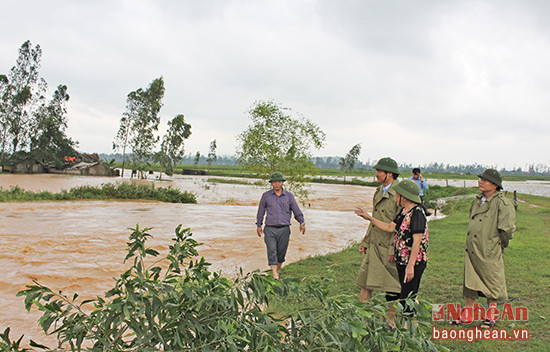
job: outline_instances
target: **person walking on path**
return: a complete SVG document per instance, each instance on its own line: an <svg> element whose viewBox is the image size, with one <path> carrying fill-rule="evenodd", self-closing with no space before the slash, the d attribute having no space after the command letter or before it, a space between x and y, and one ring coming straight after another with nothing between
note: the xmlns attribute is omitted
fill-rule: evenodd
<svg viewBox="0 0 550 352"><path fill-rule="evenodd" d="M384 231L394 233L394 249L395 263L399 278L401 288L399 297L401 305L404 307L404 316L412 316L413 312L411 308L406 305L405 299L411 295L413 297L417 295L422 275L426 267L428 258L428 242L429 236L426 215L424 209L421 204L421 200L418 194L419 190L418 186L411 180L404 180L392 188L396 193L395 197L398 205L402 206L401 210L393 220L392 222L385 222L375 218L367 213L363 208L356 208L355 214L371 222L371 224Z"/></svg>
<svg viewBox="0 0 550 352"><path fill-rule="evenodd" d="M386 292L386 301L393 301L398 299L401 289L395 264L394 249L394 237L392 232L379 229L371 223L368 228L366 234L360 243L359 248L360 253L365 255L362 261L356 284L360 287L359 301L368 303L374 291ZM400 207L396 201L393 186L399 174L398 166L395 160L387 157L380 159L375 166L377 181L381 184L377 188L373 197L373 217L385 222L391 222L398 213ZM392 304L389 308L387 318L391 328L394 324L396 307Z"/></svg>
<svg viewBox="0 0 550 352"><path fill-rule="evenodd" d="M512 238L515 230L515 209L513 204L502 191L502 176L494 169L487 169L479 175L479 189L482 193L477 195L470 208L469 215L470 220L466 240L464 266L463 294L465 299L465 308L461 315L461 319L452 321L451 324L468 323L472 321L471 316L465 318L464 315L468 316L478 296L486 297L489 308L496 307L498 301L508 299L503 260L502 256L504 248L508 247L509 242ZM496 320L487 317L479 327L489 329L494 327Z"/></svg>
<svg viewBox="0 0 550 352"><path fill-rule="evenodd" d="M298 205L293 194L283 188L283 184L286 180L280 172L274 172L271 176L269 181L272 185L272 189L263 193L258 206L257 217L257 234L260 238L264 233L264 240L267 250L268 263L272 270L272 274L275 279L279 279L280 271L285 258L289 242L290 235L291 211L300 225L300 233L305 234L306 230L304 218L303 214ZM262 229L264 214L265 216L265 227Z"/></svg>

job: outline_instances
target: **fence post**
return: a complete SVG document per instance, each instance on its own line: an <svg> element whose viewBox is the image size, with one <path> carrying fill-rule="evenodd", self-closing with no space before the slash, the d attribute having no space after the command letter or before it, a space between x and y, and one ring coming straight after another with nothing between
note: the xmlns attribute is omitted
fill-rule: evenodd
<svg viewBox="0 0 550 352"><path fill-rule="evenodd" d="M516 190L514 190L513 197L514 206L516 211L517 211L518 207L517 193Z"/></svg>

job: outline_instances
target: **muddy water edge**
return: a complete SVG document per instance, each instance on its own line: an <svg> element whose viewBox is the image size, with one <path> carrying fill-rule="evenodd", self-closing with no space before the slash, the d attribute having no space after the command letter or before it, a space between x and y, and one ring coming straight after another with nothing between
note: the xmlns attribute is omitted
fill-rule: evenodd
<svg viewBox="0 0 550 352"><path fill-rule="evenodd" d="M29 314L24 309L23 297L15 297L16 293L35 280L42 284L71 296L77 292L82 300L96 297L112 287L114 277L118 277L127 267L123 262L128 236L136 225L153 228L148 232L154 237L149 242L149 246L165 254L178 224L191 228L194 239L202 243L198 248L199 254L212 264L211 271L222 271L223 275L234 276L241 267L244 272L268 269L263 239L256 236L255 219L259 197L269 186L211 183L205 176L176 176L168 181L139 180L133 182L154 183L156 188L170 186L195 193L199 204L176 204L148 201L60 201L0 203L0 264L3 272L0 276L0 330L11 327L11 338L17 338L24 333L25 344L31 339L54 346L53 339L45 338L37 323L40 313L33 309ZM300 235L294 219L287 263L309 256L337 251L362 238L367 223L353 214L354 207L361 206L370 210L374 188L348 185L335 185L313 184L309 201L301 206L306 219L307 231L305 235ZM56 192L82 185L100 185L104 183L131 182L127 179L95 177L40 174L42 175L0 175L0 186L5 189L16 185L27 190Z"/></svg>

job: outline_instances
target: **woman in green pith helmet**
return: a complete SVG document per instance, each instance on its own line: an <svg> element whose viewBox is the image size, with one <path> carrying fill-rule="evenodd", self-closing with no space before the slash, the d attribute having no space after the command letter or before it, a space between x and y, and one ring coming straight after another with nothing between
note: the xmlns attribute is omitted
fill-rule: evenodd
<svg viewBox="0 0 550 352"><path fill-rule="evenodd" d="M356 208L355 214L369 221L375 226L384 231L390 232L394 232L394 250L395 260L401 288L400 296L401 304L405 306L404 300L411 294L415 296L418 292L421 278L426 266L428 258L428 229L426 215L419 196L419 188L412 180L404 180L393 187L397 204L403 208L391 223L385 222L375 218L369 214L362 208ZM412 310L406 306L403 312L407 315L412 315Z"/></svg>

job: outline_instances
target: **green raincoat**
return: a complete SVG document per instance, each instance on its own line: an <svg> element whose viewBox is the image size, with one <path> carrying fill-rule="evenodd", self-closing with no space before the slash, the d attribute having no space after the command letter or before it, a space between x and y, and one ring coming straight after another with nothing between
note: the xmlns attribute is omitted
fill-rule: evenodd
<svg viewBox="0 0 550 352"><path fill-rule="evenodd" d="M390 255L394 255L394 232L385 232L375 226L371 223L368 228L365 236L359 245L368 248L362 263L357 283L361 287L369 290L399 293L401 291L395 262L388 261ZM372 216L385 222L389 223L394 220L400 208L397 204L395 198L396 193L393 188L395 181L383 195L383 185L378 186L373 198L373 209Z"/></svg>
<svg viewBox="0 0 550 352"><path fill-rule="evenodd" d="M474 291L480 291L485 297L495 300L504 300L508 298L507 293L502 255L503 249L507 247L515 229L515 210L511 201L506 198L503 192L497 191L481 205L482 194L478 195L471 205L470 212L470 220L466 242L464 266L464 287Z"/></svg>

